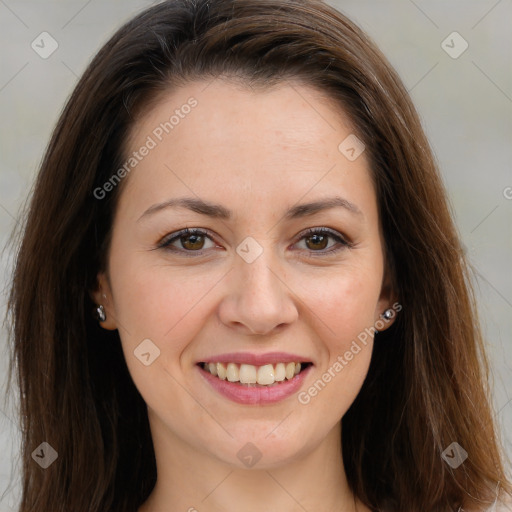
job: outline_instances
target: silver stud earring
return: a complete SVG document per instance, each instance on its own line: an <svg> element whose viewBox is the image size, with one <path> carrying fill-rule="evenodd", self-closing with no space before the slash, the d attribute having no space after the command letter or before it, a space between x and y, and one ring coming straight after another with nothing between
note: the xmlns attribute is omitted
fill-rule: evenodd
<svg viewBox="0 0 512 512"><path fill-rule="evenodd" d="M394 316L394 311L391 309L387 309L382 315L383 318L388 321L392 319Z"/></svg>
<svg viewBox="0 0 512 512"><path fill-rule="evenodd" d="M97 319L99 322L104 322L106 319L106 313L103 305L99 305L96 309L96 313Z"/></svg>

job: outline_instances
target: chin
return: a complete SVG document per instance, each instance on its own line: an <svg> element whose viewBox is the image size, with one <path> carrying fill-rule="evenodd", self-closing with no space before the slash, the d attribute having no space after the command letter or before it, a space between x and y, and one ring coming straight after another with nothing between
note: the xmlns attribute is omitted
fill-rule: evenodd
<svg viewBox="0 0 512 512"><path fill-rule="evenodd" d="M230 442L225 444L226 449L219 446L219 452L214 455L230 466L234 466L240 469L249 469L262 470L276 468L290 463L298 459L308 450L303 438L301 439L284 434L273 433L269 436L270 429L263 429L258 432L249 434L246 430L239 436L234 436L236 439L230 439ZM275 423L273 428L276 428Z"/></svg>

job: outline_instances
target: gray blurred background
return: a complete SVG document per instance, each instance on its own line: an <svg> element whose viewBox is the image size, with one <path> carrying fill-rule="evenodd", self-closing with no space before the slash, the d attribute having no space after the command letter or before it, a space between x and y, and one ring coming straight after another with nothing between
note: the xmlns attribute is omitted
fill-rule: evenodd
<svg viewBox="0 0 512 512"><path fill-rule="evenodd" d="M476 270L475 280L481 317L492 365L495 416L501 429L504 447L512 457L512 228L512 0L380 0L330 0L332 4L360 25L380 47L400 74L416 105L436 156L448 190L454 215L469 258ZM152 2L140 0L88 0L70 1L0 0L0 249L4 246L19 217L19 208L29 192L51 132L64 104L89 60L120 25ZM7 403L0 399L0 512L15 512L20 495L18 454L19 440L14 399ZM7 284L11 274L12 254L5 250L0 260L0 314L4 315ZM5 394L5 379L8 358L5 329L0 334L0 393Z"/></svg>

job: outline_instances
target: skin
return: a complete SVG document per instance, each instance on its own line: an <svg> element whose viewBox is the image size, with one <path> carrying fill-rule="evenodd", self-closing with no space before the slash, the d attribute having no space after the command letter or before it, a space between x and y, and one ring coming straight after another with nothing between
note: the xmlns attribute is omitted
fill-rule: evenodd
<svg viewBox="0 0 512 512"><path fill-rule="evenodd" d="M216 392L202 377L195 363L220 353L285 351L302 355L314 365L300 391L306 390L330 368L364 329L374 325L382 313L394 303L385 264L376 197L365 154L350 162L337 147L353 130L346 115L319 91L298 83L284 82L275 87L256 90L223 77L211 82L196 81L171 91L137 121L127 145L129 154L142 146L154 129L192 96L198 103L128 175L116 211L107 272L99 274L94 300L106 308L105 329L118 329L126 361L134 382L147 404L158 470L157 486L139 512L182 510L211 511L369 511L349 491L341 457L341 418L357 396L369 367L373 342L371 338L352 359L308 404L301 404L295 395L272 405L236 404ZM234 212L231 220L211 218L186 209L168 208L140 218L150 206L183 195L221 204ZM284 219L285 212L294 205L338 195L358 206L359 215L339 206L293 220ZM176 252L156 247L161 239L186 227L210 230L214 240L173 242ZM329 227L353 243L349 248L328 237L328 246L303 235L305 229ZM133 353L142 340L150 338L161 354L147 367ZM251 264L237 254L236 247L250 235L264 250ZM248 469L236 454L249 441L263 455L256 465ZM337 253L324 254L333 247L341 248Z"/></svg>

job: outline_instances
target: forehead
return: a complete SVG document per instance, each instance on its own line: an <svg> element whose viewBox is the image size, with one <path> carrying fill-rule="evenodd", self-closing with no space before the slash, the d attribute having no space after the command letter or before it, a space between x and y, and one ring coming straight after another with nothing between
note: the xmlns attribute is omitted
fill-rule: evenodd
<svg viewBox="0 0 512 512"><path fill-rule="evenodd" d="M323 93L314 88L297 83L285 82L266 88L253 89L248 85L220 79L192 82L162 95L146 112L142 112L133 128L126 147L126 158L149 146L128 177L127 189L137 193L137 200L154 200L185 192L206 198L233 197L233 190L238 193L240 206L249 207L243 198L248 192L256 200L283 202L295 203L305 195L332 193L334 188L353 195L353 199L360 201L374 192L364 151L357 159L349 159L344 152L347 140L355 136L351 121L341 108Z"/></svg>

